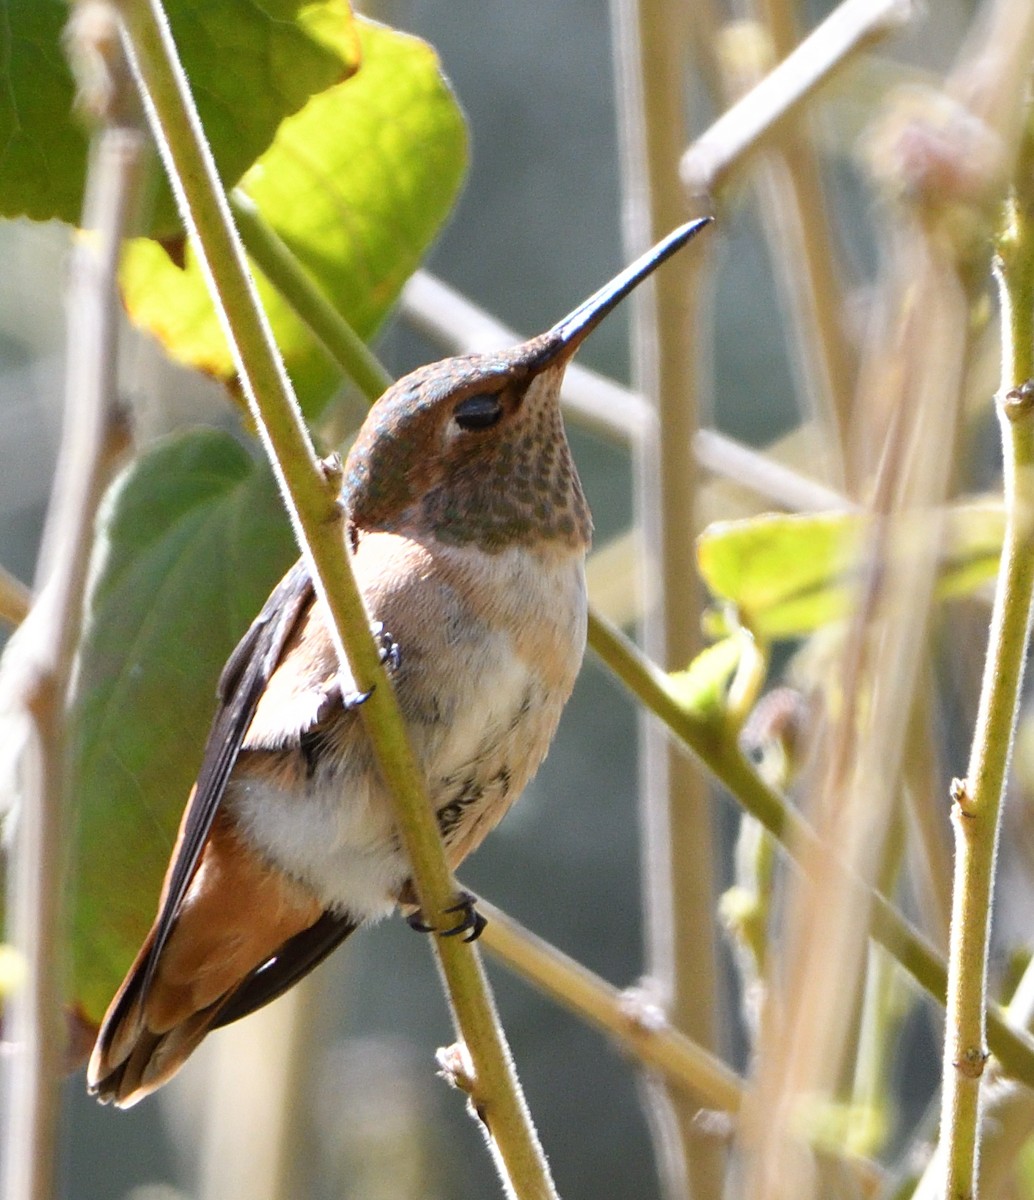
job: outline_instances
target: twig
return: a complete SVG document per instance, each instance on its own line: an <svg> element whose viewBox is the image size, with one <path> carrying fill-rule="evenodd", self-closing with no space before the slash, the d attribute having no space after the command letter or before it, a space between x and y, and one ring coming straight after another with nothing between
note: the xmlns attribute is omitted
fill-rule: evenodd
<svg viewBox="0 0 1034 1200"><path fill-rule="evenodd" d="M37 573L36 600L4 662L5 703L23 718L26 738L19 764L21 789L10 894L13 940L27 963L26 983L11 996L9 1016L15 1052L5 1113L2 1195L8 1200L48 1200L53 1195L65 1031L62 1012L64 866L68 785L65 710L82 618L94 514L113 462L113 446L121 443L115 379L119 310L116 277L122 238L133 217L145 141L122 108L131 86L119 51L113 12L95 5L89 14L75 12L70 29L71 55L88 55L104 79L103 117L109 124L93 137L83 217L84 234L76 243L70 282L68 350L62 439Z"/></svg>
<svg viewBox="0 0 1034 1200"><path fill-rule="evenodd" d="M745 810L751 813L793 855L806 848L819 849L815 832L783 798L766 784L729 739L726 731L683 707L669 687L667 676L618 630L590 610L589 643L593 650L625 685L712 774ZM881 896L859 888L858 903L871 904L872 936L883 945L933 998L943 1005L946 997L946 964L935 948ZM1034 1086L1034 1037L1010 1024L997 1004L987 1004L988 1033L991 1047L1006 1073ZM857 887L857 881L847 875L847 885Z"/></svg>
<svg viewBox="0 0 1034 1200"><path fill-rule="evenodd" d="M910 20L914 6L910 0L845 0L800 45L746 95L723 114L683 155L680 171L683 182L692 196L711 195L723 184L729 171L741 167L748 154L763 144L764 140L849 58L879 38L902 27Z"/></svg>
<svg viewBox="0 0 1034 1200"><path fill-rule="evenodd" d="M757 197L757 211L795 337L788 337L790 354L798 370L802 395L808 398L820 428L824 431L828 474L838 480L844 479L845 452L856 356L847 335L844 290L839 274L839 257L831 229L818 159L813 145L807 113L800 113L797 120L785 120L768 153L758 159L752 179ZM768 57L785 58L799 41L790 0L754 0L750 8L761 13L756 21L737 23L722 36L713 37L725 85L723 99L735 100L760 79L760 66L769 69Z"/></svg>
<svg viewBox="0 0 1034 1200"><path fill-rule="evenodd" d="M1011 1079L1002 1078L993 1069L985 1075L980 1110L980 1140L978 1170L978 1193L982 1200L997 1200L1015 1195L1016 1159L1034 1127L1034 1094L1030 1087ZM1030 1029L1034 1021L1034 960L1028 965L1008 1005L1007 1017L1016 1026ZM913 1194L913 1200L942 1200L944 1183L944 1148L942 1144L929 1162Z"/></svg>
<svg viewBox="0 0 1034 1200"><path fill-rule="evenodd" d="M245 248L256 265L370 403L374 402L392 382L392 377L307 272L290 249L264 219L252 200L238 188L229 195L229 205Z"/></svg>
<svg viewBox="0 0 1034 1200"><path fill-rule="evenodd" d="M929 933L935 945L946 950L950 923L951 893L951 845L943 819L943 797L946 791L937 760L935 727L931 709L936 690L932 665L928 660L924 668L925 678L917 689L917 700L910 717L904 776L906 835L906 872L922 918L921 924Z"/></svg>
<svg viewBox="0 0 1034 1200"><path fill-rule="evenodd" d="M998 244L997 276L1002 314L1002 380L997 402L1003 445L1006 528L991 620L989 643L972 749L966 778L953 783L953 821L956 848L949 963L941 1129L945 1195L962 1197L974 1194L978 1155L978 1125L981 1081L987 1057L985 1015L991 906L1002 794L1014 732L1034 600L1034 557L1029 553L1034 525L1034 204L1029 182L1034 165L1034 134L1028 131L1016 170L1017 189L1007 205L1005 227Z"/></svg>
<svg viewBox="0 0 1034 1200"><path fill-rule="evenodd" d="M792 511L857 511L857 506L841 493L779 462L769 453L760 452L716 431L702 429L696 432L693 443L697 461L708 470Z"/></svg>
<svg viewBox="0 0 1034 1200"><path fill-rule="evenodd" d="M436 925L455 897L455 884L447 867L437 827L387 672L383 671L344 544L337 496L339 471L318 462L260 304L159 0L119 0L138 84L183 217L192 236L233 353L242 385L277 477L299 541L311 563L318 592L327 609L339 659L348 666L359 690L374 690L360 711L379 765L394 800L396 822L413 871L417 897L427 920ZM508 1188L523 1200L544 1200L556 1194L519 1086L476 950L459 939L435 939L434 944L447 985L457 1027L473 1062L478 1103Z"/></svg>
<svg viewBox="0 0 1034 1200"><path fill-rule="evenodd" d="M642 1005L638 1010L628 996L493 906L479 898L479 907L489 921L482 939L488 947L507 967L617 1040L620 1045L644 1065L656 1069L698 1103L730 1113L737 1111L742 1097L742 1082L722 1061L670 1026L662 1013Z"/></svg>
<svg viewBox="0 0 1034 1200"><path fill-rule="evenodd" d="M846 1131L845 1149L860 1155L875 1155L885 1144L894 1107L893 1088L893 1065L898 1042L897 1033L912 1004L913 997L896 963L882 948L869 944L866 948L867 961L863 973L863 985L848 1103L852 1109L865 1114L856 1126ZM905 815L900 808L892 816L891 827L882 848L883 856L875 886L883 894L893 894L904 864L905 838Z"/></svg>
<svg viewBox="0 0 1034 1200"><path fill-rule="evenodd" d="M846 332L848 308L836 269L838 259L830 229L819 169L811 147L796 129L789 129L776 148L773 161L762 168L758 182L761 216L780 288L796 335L790 350L802 382L801 390L827 439L824 467L832 480L843 481L856 355Z"/></svg>
<svg viewBox="0 0 1034 1200"><path fill-rule="evenodd" d="M659 601L645 610L643 633L650 652L668 667L685 666L699 647L701 598L691 537L700 475L692 449L699 422L698 307L707 254L683 259L639 292L633 310L634 381L657 416L636 447L636 525L642 530L646 577L660 581ZM648 724L642 724L639 810L647 974L675 1026L705 1046L714 1046L718 1036L716 948L713 907L711 796L697 770ZM615 64L626 244L636 252L684 219L686 206L677 172L678 159L686 140L686 52L690 36L684 7L675 0L614 0ZM725 1148L704 1137L686 1103L653 1090L655 1138L663 1190L670 1198L688 1191L698 1200L715 1200L723 1191ZM666 1125L678 1129L677 1142L656 1133Z"/></svg>
<svg viewBox="0 0 1034 1200"><path fill-rule="evenodd" d="M970 312L954 264L919 228L912 230L903 286L890 294L895 354L889 355L885 338L874 339L856 409L867 416L878 411L873 396L883 399L892 418L873 432L883 450L871 502L872 517L856 604L828 690L829 735L825 738L811 803L820 847L801 854L802 873L790 892L786 925L790 950L780 981L782 1018L765 1033L752 1131L757 1141L746 1190L760 1200L785 1186L789 1194L810 1195L807 1170L792 1136L792 1115L803 1101L818 1106L834 1100L849 1055L855 1017L844 996L852 994L865 969L869 919L867 907L842 881L850 873L867 893L873 885L887 831L893 827L908 724L933 601L933 589L960 402ZM822 956L813 953L816 944L829 948Z"/></svg>
<svg viewBox="0 0 1034 1200"><path fill-rule="evenodd" d="M482 939L505 966L604 1032L643 1065L655 1069L694 1102L731 1115L738 1112L744 1095L744 1083L720 1060L671 1027L660 1012L639 989L619 990L479 897L479 908L490 920ZM883 1172L862 1157L847 1155L843 1161L869 1196L875 1193Z"/></svg>

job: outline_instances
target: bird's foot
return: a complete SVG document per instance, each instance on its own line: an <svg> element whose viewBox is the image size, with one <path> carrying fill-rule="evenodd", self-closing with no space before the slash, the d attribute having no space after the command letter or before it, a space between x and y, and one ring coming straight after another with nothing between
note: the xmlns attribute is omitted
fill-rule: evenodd
<svg viewBox="0 0 1034 1200"><path fill-rule="evenodd" d="M444 910L446 914L460 914L460 919L454 927L445 930L426 924L421 911L417 910L406 918L408 924L414 931L422 933L437 933L443 937L452 937L466 934L463 940L467 942L475 941L480 936L487 924L487 919L478 912L476 907L477 901L474 895L466 891L460 891L456 904Z"/></svg>
<svg viewBox="0 0 1034 1200"><path fill-rule="evenodd" d="M477 911L476 904L476 897L468 892L464 891L459 894L458 903L445 910L447 914L457 913L461 914L461 918L455 927L441 932L441 936L449 937L467 934L463 939L466 942L472 942L478 939L488 923L486 918Z"/></svg>
<svg viewBox="0 0 1034 1200"><path fill-rule="evenodd" d="M401 666L401 652L397 642L390 632L386 630L382 622L376 621L371 624L371 632L378 647L380 662L390 674L395 674Z"/></svg>
<svg viewBox="0 0 1034 1200"><path fill-rule="evenodd" d="M371 624L371 633L377 645L380 662L390 674L396 674L401 664L401 653L397 642L380 621L376 621ZM342 702L346 711L356 709L368 700L375 688L372 687L364 691L353 690L342 695Z"/></svg>

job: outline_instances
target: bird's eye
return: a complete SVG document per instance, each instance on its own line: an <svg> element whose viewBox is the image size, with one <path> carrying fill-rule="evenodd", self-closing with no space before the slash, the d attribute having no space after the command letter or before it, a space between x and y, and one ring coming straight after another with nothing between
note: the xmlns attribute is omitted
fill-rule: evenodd
<svg viewBox="0 0 1034 1200"><path fill-rule="evenodd" d="M496 424L502 416L503 410L499 394L493 393L480 393L463 398L455 407L453 416L460 429L470 431L486 429Z"/></svg>

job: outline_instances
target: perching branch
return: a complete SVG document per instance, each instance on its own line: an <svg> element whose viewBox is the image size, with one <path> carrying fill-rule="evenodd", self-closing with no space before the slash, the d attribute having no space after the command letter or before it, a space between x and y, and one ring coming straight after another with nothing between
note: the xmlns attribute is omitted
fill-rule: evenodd
<svg viewBox="0 0 1034 1200"><path fill-rule="evenodd" d="M743 1083L722 1061L670 1026L661 1012L648 1011L645 1002L637 1006L630 994L619 990L481 898L478 909L490 920L482 939L509 969L611 1036L641 1064L658 1071L701 1105L731 1113L736 1112L741 1104Z"/></svg>
<svg viewBox="0 0 1034 1200"><path fill-rule="evenodd" d="M412 866L417 898L431 924L445 924L444 911L455 901L455 885L445 860L439 833L387 673L383 671L344 544L338 498L339 470L317 459L246 264L243 251L159 0L119 0L130 55L155 138L230 344L240 379L301 545L312 566L315 584L328 612L339 657L361 690L375 689L361 711L377 760L394 800L396 822ZM507 1188L525 1200L554 1197L555 1193L544 1156L526 1108L476 951L458 939L434 939L458 1029L473 1064L477 1106L490 1132Z"/></svg>

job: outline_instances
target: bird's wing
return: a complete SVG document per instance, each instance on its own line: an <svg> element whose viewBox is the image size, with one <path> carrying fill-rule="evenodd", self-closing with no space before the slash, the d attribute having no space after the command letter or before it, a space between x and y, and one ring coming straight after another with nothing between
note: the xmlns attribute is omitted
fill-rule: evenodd
<svg viewBox="0 0 1034 1200"><path fill-rule="evenodd" d="M231 655L221 675L218 690L219 704L207 741L198 778L182 820L172 862L164 884L141 991L145 995L183 899L193 877L231 773L260 698L297 623L313 601L314 591L308 569L302 558L285 575Z"/></svg>
<svg viewBox="0 0 1034 1200"><path fill-rule="evenodd" d="M276 999L317 966L344 940L357 928L357 923L340 913L326 911L313 925L297 934L280 947L274 956L245 979L220 1008L210 1027L216 1029L237 1021Z"/></svg>

